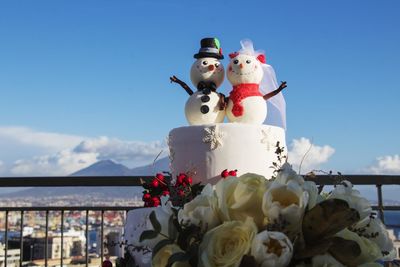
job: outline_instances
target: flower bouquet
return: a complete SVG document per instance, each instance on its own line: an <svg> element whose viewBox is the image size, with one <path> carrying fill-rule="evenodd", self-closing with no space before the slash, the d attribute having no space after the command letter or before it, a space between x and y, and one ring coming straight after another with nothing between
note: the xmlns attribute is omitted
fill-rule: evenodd
<svg viewBox="0 0 400 267"><path fill-rule="evenodd" d="M180 267L185 266L233 266L238 267L299 266L351 266L381 266L378 261L394 259L395 253L393 245L383 224L372 211L370 204L347 180L337 184L332 192L324 193L319 190L314 182L305 180L293 170L287 162L282 167L278 168L275 176L271 181L260 175L248 173L236 178L236 171L223 171L221 179L216 185L190 185L190 176L182 174L159 190L159 201L154 199L154 193L160 184L145 185L144 200L151 201L147 206L162 205L148 212L148 222L150 226L140 233L138 243L151 251L151 265ZM179 194L161 193L172 187L167 185L172 183ZM165 182L165 178L158 175L156 179ZM165 196L171 195L172 203Z"/></svg>

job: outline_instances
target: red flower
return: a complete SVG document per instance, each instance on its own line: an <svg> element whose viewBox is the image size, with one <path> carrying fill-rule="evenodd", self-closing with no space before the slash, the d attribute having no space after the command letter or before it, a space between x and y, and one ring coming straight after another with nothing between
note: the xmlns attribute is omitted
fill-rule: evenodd
<svg viewBox="0 0 400 267"><path fill-rule="evenodd" d="M159 206L161 202L159 198L157 197L153 197L151 201L152 202L152 206L154 207L158 207Z"/></svg>
<svg viewBox="0 0 400 267"><path fill-rule="evenodd" d="M229 176L237 176L237 170L232 170L230 171L229 172Z"/></svg>
<svg viewBox="0 0 400 267"><path fill-rule="evenodd" d="M143 196L143 201L149 201L151 199L151 195L149 193L145 193Z"/></svg>
<svg viewBox="0 0 400 267"><path fill-rule="evenodd" d="M186 177L187 177L186 174L182 173L178 175L177 178L176 184L179 185L183 184Z"/></svg>
<svg viewBox="0 0 400 267"><path fill-rule="evenodd" d="M159 186L159 181L156 179L154 179L151 184L154 188L155 188Z"/></svg>
<svg viewBox="0 0 400 267"><path fill-rule="evenodd" d="M223 170L221 173L221 177L224 178L228 177L229 175L229 173L227 169Z"/></svg>
<svg viewBox="0 0 400 267"><path fill-rule="evenodd" d="M192 184L193 182L193 181L192 177L188 177L187 176L186 181L188 184Z"/></svg>
<svg viewBox="0 0 400 267"><path fill-rule="evenodd" d="M160 173L158 173L157 172L156 177L158 180L163 182L165 179L164 175Z"/></svg>

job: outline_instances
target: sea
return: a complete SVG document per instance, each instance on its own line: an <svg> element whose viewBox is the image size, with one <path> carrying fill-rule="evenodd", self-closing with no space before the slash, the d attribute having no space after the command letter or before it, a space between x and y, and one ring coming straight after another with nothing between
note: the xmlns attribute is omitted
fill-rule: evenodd
<svg viewBox="0 0 400 267"><path fill-rule="evenodd" d="M397 237L398 240L400 240L400 211L385 211L384 213L384 217L385 223L389 229L393 229L396 237Z"/></svg>

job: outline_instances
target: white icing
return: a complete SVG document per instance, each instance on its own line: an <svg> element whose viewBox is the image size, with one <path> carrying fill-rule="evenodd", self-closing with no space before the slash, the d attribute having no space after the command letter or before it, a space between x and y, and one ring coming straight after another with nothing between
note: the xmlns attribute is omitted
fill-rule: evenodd
<svg viewBox="0 0 400 267"><path fill-rule="evenodd" d="M194 183L201 182L205 184L210 182L214 183L220 179L221 172L225 169L232 170L237 169L239 175L249 172L256 173L264 176L268 179L272 177L274 171L271 167L273 162L278 162L274 147L276 146L276 142L280 141L280 146L286 147L285 136L285 132L283 128L266 125L257 125L237 123L222 123L199 126L188 126L173 129L170 133L174 141L170 147L175 153L174 161L171 164L173 177L182 172L192 171L194 168L196 173L193 177ZM213 148L210 143L204 143L205 133L208 133L209 129L217 129L215 132L205 136L215 136L216 133L220 133L217 147Z"/></svg>
<svg viewBox="0 0 400 267"><path fill-rule="evenodd" d="M201 125L213 123L218 123L223 122L225 115L225 110L220 110L219 103L220 98L218 93L212 92L208 95L211 99L206 103L201 102L201 97L205 95L201 92L196 92L190 96L185 106L185 113L187 121L191 125ZM209 108L209 112L205 114L201 113L200 109L202 105L207 105Z"/></svg>

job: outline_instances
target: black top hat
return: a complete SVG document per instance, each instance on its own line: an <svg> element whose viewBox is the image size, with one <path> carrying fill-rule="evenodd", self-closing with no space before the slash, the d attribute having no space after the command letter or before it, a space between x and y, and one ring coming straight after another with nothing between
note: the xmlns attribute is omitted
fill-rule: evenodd
<svg viewBox="0 0 400 267"><path fill-rule="evenodd" d="M218 59L223 59L224 57L222 54L222 49L221 49L219 40L216 38L203 38L201 41L201 48L200 48L198 53L194 55L194 58L199 59L199 58L210 57Z"/></svg>

